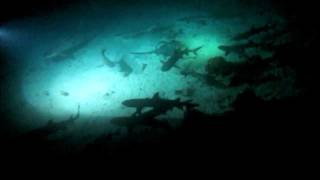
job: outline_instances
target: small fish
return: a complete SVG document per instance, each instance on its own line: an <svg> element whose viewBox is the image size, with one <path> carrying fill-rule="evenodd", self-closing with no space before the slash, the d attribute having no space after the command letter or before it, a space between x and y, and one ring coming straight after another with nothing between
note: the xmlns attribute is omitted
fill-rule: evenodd
<svg viewBox="0 0 320 180"><path fill-rule="evenodd" d="M69 92L64 91L60 91L60 94L64 96L69 96Z"/></svg>
<svg viewBox="0 0 320 180"><path fill-rule="evenodd" d="M111 92L107 92L103 95L106 97L110 96L116 92L113 91L109 91Z"/></svg>
<svg viewBox="0 0 320 180"><path fill-rule="evenodd" d="M42 93L46 96L50 96L50 95L49 91L45 91Z"/></svg>

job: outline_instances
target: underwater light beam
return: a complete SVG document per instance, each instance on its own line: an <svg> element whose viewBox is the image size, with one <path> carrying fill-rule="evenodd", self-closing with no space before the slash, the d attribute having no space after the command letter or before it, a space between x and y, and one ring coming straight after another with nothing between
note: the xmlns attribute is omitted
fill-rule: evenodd
<svg viewBox="0 0 320 180"><path fill-rule="evenodd" d="M0 35L1 39L3 35L4 37L4 33L5 34L3 29L0 27Z"/></svg>
<svg viewBox="0 0 320 180"><path fill-rule="evenodd" d="M9 34L8 30L3 27L0 27L0 39L3 40L8 39L10 37Z"/></svg>
<svg viewBox="0 0 320 180"><path fill-rule="evenodd" d="M0 45L2 46L6 45L4 46L9 46L9 45L11 46L16 40L17 42L18 37L17 39L17 34L11 30L2 26L1 28L0 26L0 43L1 43Z"/></svg>
<svg viewBox="0 0 320 180"><path fill-rule="evenodd" d="M4 28L0 27L0 39L1 43L5 38L6 36L6 32Z"/></svg>
<svg viewBox="0 0 320 180"><path fill-rule="evenodd" d="M8 47L8 46L10 43L10 39L11 39L7 29L2 26L0 26L0 47L5 48L3 47Z"/></svg>

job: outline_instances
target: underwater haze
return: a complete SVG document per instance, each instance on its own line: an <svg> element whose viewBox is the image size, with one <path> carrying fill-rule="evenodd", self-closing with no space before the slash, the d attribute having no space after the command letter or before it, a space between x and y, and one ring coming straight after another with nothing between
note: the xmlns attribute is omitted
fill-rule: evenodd
<svg viewBox="0 0 320 180"><path fill-rule="evenodd" d="M284 54L290 51L283 47L295 47L296 31L292 31L291 21L273 1L236 0L152 1L77 1L33 15L16 18L2 23L0 29L0 43L2 57L1 64L6 68L1 68L1 113L5 119L2 133L14 138L30 134L35 138L34 132L49 142L62 141L76 151L91 152L95 144L108 143L102 152L117 151L109 147L111 143L131 142L136 140L152 141L152 138L165 136L184 127L187 120L198 118L189 114L203 114L199 118L219 117L232 113L236 108L235 104L240 95L250 92L261 101L266 102L300 96L306 90L299 85L299 75L295 65L283 63ZM59 144L62 153L67 153L64 148Z"/></svg>

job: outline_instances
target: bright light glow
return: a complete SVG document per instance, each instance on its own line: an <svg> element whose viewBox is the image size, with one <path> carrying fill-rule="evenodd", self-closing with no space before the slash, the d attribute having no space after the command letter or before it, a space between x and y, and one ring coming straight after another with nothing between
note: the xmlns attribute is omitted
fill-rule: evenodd
<svg viewBox="0 0 320 180"><path fill-rule="evenodd" d="M5 34L4 30L1 28L0 29L0 37L3 37Z"/></svg>
<svg viewBox="0 0 320 180"><path fill-rule="evenodd" d="M0 27L0 38L1 40L10 41L12 38L13 34L17 34L14 32L9 28L4 27Z"/></svg>
<svg viewBox="0 0 320 180"><path fill-rule="evenodd" d="M126 108L121 103L122 101L133 98L141 98L152 97L153 93L160 92L160 97L172 99L177 97L191 99L177 95L177 90L185 90L188 88L192 88L196 89L192 98L195 102L200 104L199 109L205 112L211 113L219 108L207 98L215 99L216 93L216 89L205 85L201 80L191 76L181 76L181 69L173 68L167 72L160 71L162 65L163 57L154 54L138 55L131 55L130 52L140 52L149 51L155 48L156 44L164 40L157 36L151 37L150 34L144 38L126 38L119 36L109 35L116 33L102 32L99 36L85 48L75 53L75 59L67 59L57 63L45 64L40 49L37 57L32 59L31 71L27 71L23 83L23 90L26 101L39 110L51 117L62 116L68 116L76 111L78 104L80 104L81 116L97 117L96 116L110 117L128 115L134 112L134 108ZM200 73L204 73L204 68L208 59L214 56L224 54L217 47L224 39L220 36L218 32L213 32L209 29L201 30L185 23L177 23L177 29L184 29L186 33L182 33L177 39L182 42L189 48L203 47L197 56L191 55L176 63L180 68L191 67ZM101 49L104 48L108 50L107 56L114 61L118 61L124 57L129 65L133 68L133 73L127 77L124 77L118 66L113 68L106 66L101 66L102 62ZM37 45L46 50L50 49L50 42L48 47L44 47L47 43L41 42ZM76 43L78 38L81 42L81 36L73 39ZM122 29L127 29L126 23L124 23ZM58 44L63 48L64 43ZM143 66L145 69L141 70Z"/></svg>
<svg viewBox="0 0 320 180"><path fill-rule="evenodd" d="M41 71L41 63L33 65L31 69L37 69L28 72L25 77L24 84L24 95L29 103L39 110L47 114L51 117L65 117L75 112L78 105L80 103L81 114L90 117L102 116L110 117L128 115L134 112L134 108L126 108L122 106L121 102L128 99L135 98L143 98L150 97L156 92L160 92L161 97L166 98L177 98L176 90L185 89L191 85L194 87L202 87L192 100L199 102L207 98L202 96L214 96L206 92L214 92L213 88L202 86L202 82L197 79L190 76L186 77L181 76L179 69L174 68L167 72L160 71L162 58L153 55L143 56L125 56L130 65L134 70L130 76L124 77L122 72L120 72L119 67L111 68L107 66L101 66L101 56L98 52L101 46L97 43L97 47L91 47L86 50L86 54L82 54L78 61L73 61L67 60L62 63L53 64L49 67L46 63ZM178 62L181 64L191 62L196 66L203 65L209 57L213 56L212 52L218 53L216 46L218 44L217 40L212 41L213 37L209 35L196 38L184 38L184 42L188 47L193 48L204 45L196 59L192 59ZM107 49L111 59L119 59L121 54L126 54L129 46L134 49L129 51L135 51L136 44L145 44L143 40L139 43L135 40L126 41L125 45L118 43L109 43ZM204 106L199 106L205 111L213 109L207 100L200 103ZM108 38L101 42L118 42L118 39ZM142 72L143 64L147 64L147 68ZM119 57L111 55L120 53ZM154 47L151 46L144 49L151 49Z"/></svg>
<svg viewBox="0 0 320 180"><path fill-rule="evenodd" d="M168 97L172 97L175 90L183 88L186 84L180 80L180 76L174 73L159 72L160 62L149 65L143 74L133 73L128 77L124 77L117 67L113 69L106 67L97 68L96 64L92 64L90 69L88 66L75 67L76 65L71 68L68 66L58 66L49 70L34 72L26 76L24 82L24 95L28 102L44 113L54 117L65 117L75 112L78 104L80 104L82 115L93 117L102 116L110 117L127 115L132 113L135 110L131 108L124 108L120 103L127 99L140 97L143 98L152 96L156 92L160 92Z"/></svg>
<svg viewBox="0 0 320 180"><path fill-rule="evenodd" d="M8 36L8 33L6 29L2 27L0 27L0 41L2 41L7 40Z"/></svg>
<svg viewBox="0 0 320 180"><path fill-rule="evenodd" d="M121 88L121 92L118 88L117 85L125 86L125 84L121 83L121 74L117 74L113 72L104 72L104 69L93 69L93 70L73 75L73 73L64 73L57 77L51 85L51 91L59 92L57 96L54 96L54 100L59 107L63 109L70 110L74 108L74 104L80 104L84 113L88 114L95 113L95 115L109 115L114 114L119 107L115 103L119 104L121 100L121 94L128 88ZM70 93L68 96L64 96L63 93L64 92ZM117 94L114 92L117 91Z"/></svg>

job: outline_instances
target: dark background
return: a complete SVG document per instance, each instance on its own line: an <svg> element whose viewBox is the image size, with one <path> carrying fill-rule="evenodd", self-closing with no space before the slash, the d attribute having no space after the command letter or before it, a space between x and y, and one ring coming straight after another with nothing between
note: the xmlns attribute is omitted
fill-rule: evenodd
<svg viewBox="0 0 320 180"><path fill-rule="evenodd" d="M1 3L0 9L1 13L0 21L5 21L23 17L28 16L36 15L40 15L49 11L59 10L59 9L64 7L81 3L90 3L90 0L37 0L22 1L18 0L12 0L6 1ZM281 1L273 0L269 0L276 5L275 8L277 8L288 15L298 15L306 17L305 21L315 21L317 17L318 12L317 11L317 3L311 0L301 1L289 1L285 0ZM134 4L167 2L162 0L151 0L147 1L143 0L110 0L108 1L101 1L109 4L120 3L129 6ZM257 0L238 0L245 3L248 2L260 2ZM196 0L187 0L188 1L177 0L184 2L195 2ZM198 0L196 1L208 1L206 0Z"/></svg>

